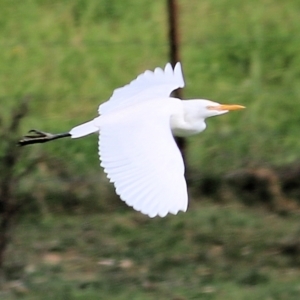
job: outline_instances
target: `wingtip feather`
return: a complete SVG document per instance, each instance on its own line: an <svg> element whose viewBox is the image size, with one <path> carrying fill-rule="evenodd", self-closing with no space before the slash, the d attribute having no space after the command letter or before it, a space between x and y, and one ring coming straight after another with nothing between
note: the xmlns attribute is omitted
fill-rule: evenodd
<svg viewBox="0 0 300 300"><path fill-rule="evenodd" d="M179 84L181 85L179 85L182 89L185 85L183 75L181 64L180 62L177 62L174 69L174 74L178 79L180 83Z"/></svg>

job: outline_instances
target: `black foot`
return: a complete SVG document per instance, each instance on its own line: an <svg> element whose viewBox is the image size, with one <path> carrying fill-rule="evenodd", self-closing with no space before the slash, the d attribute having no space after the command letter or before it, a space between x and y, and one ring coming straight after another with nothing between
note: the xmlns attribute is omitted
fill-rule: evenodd
<svg viewBox="0 0 300 300"><path fill-rule="evenodd" d="M26 135L21 139L19 140L18 144L19 146L23 146L31 144L40 143L44 143L53 140L65 137L67 137L72 136L68 133L66 133L54 134L45 132L32 129L34 130L30 130L27 135Z"/></svg>

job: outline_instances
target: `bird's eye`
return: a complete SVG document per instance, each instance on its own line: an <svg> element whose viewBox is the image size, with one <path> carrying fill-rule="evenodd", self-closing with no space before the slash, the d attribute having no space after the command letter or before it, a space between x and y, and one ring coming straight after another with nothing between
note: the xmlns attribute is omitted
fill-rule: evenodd
<svg viewBox="0 0 300 300"><path fill-rule="evenodd" d="M218 106L214 106L210 105L205 107L209 110L218 110Z"/></svg>

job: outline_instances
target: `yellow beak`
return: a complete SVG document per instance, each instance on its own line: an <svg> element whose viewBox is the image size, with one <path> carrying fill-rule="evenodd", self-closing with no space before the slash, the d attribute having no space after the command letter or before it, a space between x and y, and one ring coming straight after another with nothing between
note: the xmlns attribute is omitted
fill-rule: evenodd
<svg viewBox="0 0 300 300"><path fill-rule="evenodd" d="M244 109L245 107L246 106L236 105L218 105L216 106L208 106L207 109L212 110L216 110L220 111L227 110L229 111L236 110Z"/></svg>

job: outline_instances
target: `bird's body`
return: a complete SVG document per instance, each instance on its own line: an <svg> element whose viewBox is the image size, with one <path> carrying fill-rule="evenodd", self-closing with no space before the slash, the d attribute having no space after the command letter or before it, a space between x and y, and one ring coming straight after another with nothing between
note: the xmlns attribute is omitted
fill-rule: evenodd
<svg viewBox="0 0 300 300"><path fill-rule="evenodd" d="M187 136L199 133L206 128L205 118L226 113L230 110L234 110L244 108L237 105L223 105L207 100L182 100L170 97L170 93L174 90L184 86L180 62L176 64L174 71L169 63L164 70L156 68L154 72L147 71L139 76L128 85L115 90L111 98L99 107L99 116L88 122L75 127L69 132L59 137L68 136L78 138L96 132L100 132L99 143L99 153L101 164L110 181L114 183L116 191L120 198L136 210L153 217L158 215L164 217L169 213L176 214L180 211L186 211L188 203L187 189L184 174L184 165L181 154L176 144L173 136ZM43 141L40 136L27 136L19 143L23 145ZM38 138L41 141L33 141ZM54 139L53 134L50 140Z"/></svg>

